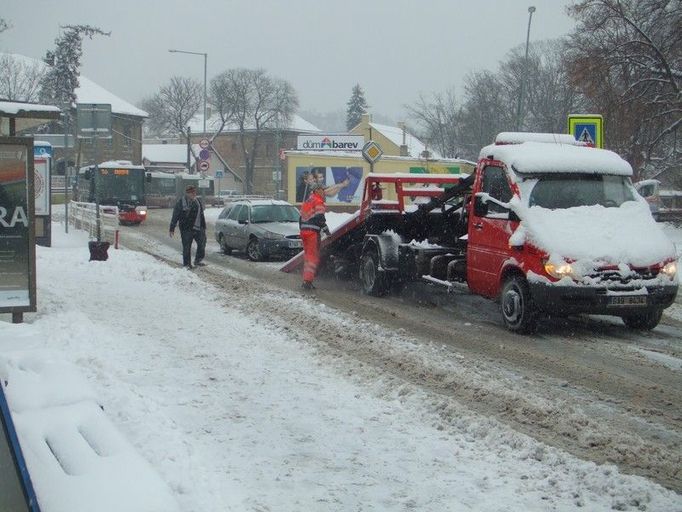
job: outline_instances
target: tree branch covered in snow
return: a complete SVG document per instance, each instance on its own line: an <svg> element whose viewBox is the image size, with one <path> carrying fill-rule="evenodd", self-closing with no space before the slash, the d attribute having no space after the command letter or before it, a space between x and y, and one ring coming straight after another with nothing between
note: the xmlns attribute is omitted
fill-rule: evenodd
<svg viewBox="0 0 682 512"><path fill-rule="evenodd" d="M362 114L367 113L369 109L363 90L359 83L353 87L351 96L347 103L346 114L346 129L349 131L361 122Z"/></svg>
<svg viewBox="0 0 682 512"><path fill-rule="evenodd" d="M434 148L443 156L447 158L454 158L463 153L461 143L461 113L462 109L457 100L454 89L449 89L442 93L434 93L430 100L421 95L415 105L406 107L409 115L423 128L423 137L430 147Z"/></svg>
<svg viewBox="0 0 682 512"><path fill-rule="evenodd" d="M570 53L570 67L574 82L584 86L584 91L595 109L610 120L605 126L607 144L626 156L635 170L643 177L678 169L682 161L682 152L678 145L682 92L680 80L682 67L682 6L680 0L584 0L571 7L570 12L578 22L574 39L575 44Z"/></svg>
<svg viewBox="0 0 682 512"><path fill-rule="evenodd" d="M39 100L40 87L42 78L45 73L40 65L36 63L30 63L16 58L8 54L0 55L0 97L4 98L11 101L36 102Z"/></svg>
<svg viewBox="0 0 682 512"><path fill-rule="evenodd" d="M71 107L75 106L76 100L75 90L79 85L80 68L81 64L83 38L87 37L91 39L96 35L110 36L110 32L104 32L99 28L86 25L67 25L61 27L64 32L55 39L55 49L47 51L43 61L50 67L41 82L40 100L44 103L51 104L62 107L68 124L72 126L71 119Z"/></svg>

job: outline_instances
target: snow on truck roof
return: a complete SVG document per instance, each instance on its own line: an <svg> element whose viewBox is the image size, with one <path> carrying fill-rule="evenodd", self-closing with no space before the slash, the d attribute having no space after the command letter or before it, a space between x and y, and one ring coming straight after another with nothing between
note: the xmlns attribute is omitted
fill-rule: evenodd
<svg viewBox="0 0 682 512"><path fill-rule="evenodd" d="M526 174L571 173L602 174L632 176L632 168L629 163L612 151L572 144L539 142L524 142L519 144L511 144L503 145L495 144L484 147L480 153L480 158L487 158L491 157L502 162L510 169L517 173Z"/></svg>
<svg viewBox="0 0 682 512"><path fill-rule="evenodd" d="M523 132L500 132L495 139L495 144L501 145L504 144L519 144L525 142L536 142L553 143L575 145L585 145L579 142L570 134L543 133Z"/></svg>

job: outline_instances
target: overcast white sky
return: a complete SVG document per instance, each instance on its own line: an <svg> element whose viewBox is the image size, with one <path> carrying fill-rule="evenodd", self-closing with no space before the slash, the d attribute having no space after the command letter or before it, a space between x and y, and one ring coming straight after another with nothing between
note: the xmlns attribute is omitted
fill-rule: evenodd
<svg viewBox="0 0 682 512"><path fill-rule="evenodd" d="M570 0L345 0L336 2L321 0L206 0L199 2L168 0L119 0L112 2L85 0L3 0L0 15L14 27L0 35L0 50L40 58L52 47L62 24L90 24L111 32L111 36L85 40L82 73L132 104L153 93L173 75L187 75L203 81L203 57L168 53L171 48L208 53L208 78L232 67L264 68L275 76L289 80L299 94L301 109L324 113L344 109L354 83L361 83L373 113L399 118L405 104L413 103L420 94L444 90L450 86L461 87L463 75L473 70L495 69L498 62L513 47L525 43L529 4L537 7L531 26L531 41L566 35L575 25L564 11Z"/></svg>

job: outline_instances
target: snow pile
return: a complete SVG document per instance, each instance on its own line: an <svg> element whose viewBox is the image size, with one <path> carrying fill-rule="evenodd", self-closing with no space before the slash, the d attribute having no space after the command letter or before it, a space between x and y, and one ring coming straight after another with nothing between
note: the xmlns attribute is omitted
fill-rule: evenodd
<svg viewBox="0 0 682 512"><path fill-rule="evenodd" d="M536 206L528 208L521 205L516 200L514 207L523 221L509 242L519 245L525 239L546 252L559 263L563 258L574 261L586 261L590 271L594 266L625 263L640 267L644 267L662 262L676 257L673 244L652 218L647 206L641 202L629 201L616 208L609 208L597 205L552 210Z"/></svg>
<svg viewBox="0 0 682 512"><path fill-rule="evenodd" d="M162 512L179 510L168 488L151 467L117 430L97 403L96 394L75 366L63 360L58 353L47 350L3 352L0 356L0 376L39 503L44 512L75 512L97 510L101 512L146 512L155 511ZM9 328L7 334L18 340L32 342L34 337L45 337L46 333L29 325Z"/></svg>

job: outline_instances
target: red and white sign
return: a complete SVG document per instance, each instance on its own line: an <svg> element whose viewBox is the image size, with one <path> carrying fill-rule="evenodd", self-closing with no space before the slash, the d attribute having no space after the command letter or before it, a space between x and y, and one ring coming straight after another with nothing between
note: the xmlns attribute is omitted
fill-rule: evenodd
<svg viewBox="0 0 682 512"><path fill-rule="evenodd" d="M199 145L202 149L205 149L209 147L210 143L210 141L209 140L204 138L200 140Z"/></svg>
<svg viewBox="0 0 682 512"><path fill-rule="evenodd" d="M198 162L198 166L199 170L203 171L207 171L209 169L210 165L208 161L204 160Z"/></svg>

